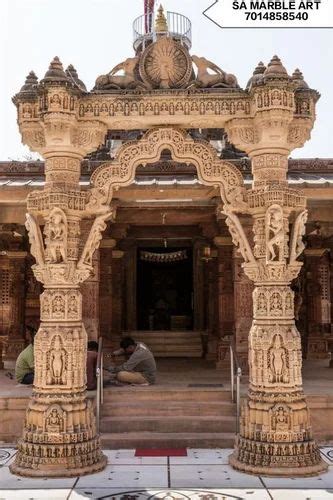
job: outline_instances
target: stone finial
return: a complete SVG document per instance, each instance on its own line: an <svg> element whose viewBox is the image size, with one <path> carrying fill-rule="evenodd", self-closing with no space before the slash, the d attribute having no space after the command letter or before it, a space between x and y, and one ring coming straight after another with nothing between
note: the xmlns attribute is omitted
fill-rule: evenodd
<svg viewBox="0 0 333 500"><path fill-rule="evenodd" d="M263 62L259 62L254 71L253 74L248 83L246 89L249 90L252 86L260 84L263 80L263 76L267 68L266 67Z"/></svg>
<svg viewBox="0 0 333 500"><path fill-rule="evenodd" d="M168 30L168 25L166 17L164 13L164 10L162 5L160 5L158 9L158 13L155 22L155 30L157 33L162 32L167 32Z"/></svg>
<svg viewBox="0 0 333 500"><path fill-rule="evenodd" d="M86 91L86 87L83 81L79 79L78 74L76 70L72 64L70 64L67 68L65 72L70 81L74 82L79 88L85 91Z"/></svg>
<svg viewBox="0 0 333 500"><path fill-rule="evenodd" d="M30 71L30 72L27 76L25 82L20 91L21 92L30 92L35 90L38 83L38 79L34 71Z"/></svg>
<svg viewBox="0 0 333 500"><path fill-rule="evenodd" d="M63 69L63 66L59 58L56 56L51 62L48 70L45 75L43 80L41 81L56 81L54 82L61 81L68 81L68 78Z"/></svg>
<svg viewBox="0 0 333 500"><path fill-rule="evenodd" d="M297 68L294 72L292 76L293 83L294 81L296 85L297 90L298 89L308 89L309 87L305 80L304 81L303 73Z"/></svg>
<svg viewBox="0 0 333 500"><path fill-rule="evenodd" d="M275 55L272 59L268 65L268 66L264 73L264 77L267 78L272 78L287 79L289 78L288 74L279 57Z"/></svg>

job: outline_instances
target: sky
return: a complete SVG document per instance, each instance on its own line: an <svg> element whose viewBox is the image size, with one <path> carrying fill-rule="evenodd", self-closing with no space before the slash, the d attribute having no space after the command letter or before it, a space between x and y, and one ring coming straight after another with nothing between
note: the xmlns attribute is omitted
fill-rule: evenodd
<svg viewBox="0 0 333 500"><path fill-rule="evenodd" d="M44 76L53 57L58 55L66 68L70 64L74 65L88 89L92 89L97 76L109 72L116 64L133 55L132 40L132 21L143 12L144 0L0 0L0 162L10 159L23 160L33 155L22 144L16 121L16 109L11 100L12 96L19 91L29 71L33 69L40 79ZM290 74L299 66L309 86L319 91L322 96L317 106L317 120L310 140L304 147L290 153L293 158L333 158L332 120L333 116L333 29L312 30L304 29L221 29L201 14L213 0L162 0L165 10L179 12L192 20L192 54L206 57L227 72L235 74L241 87L245 87L259 60L267 64L275 53L279 56Z"/></svg>

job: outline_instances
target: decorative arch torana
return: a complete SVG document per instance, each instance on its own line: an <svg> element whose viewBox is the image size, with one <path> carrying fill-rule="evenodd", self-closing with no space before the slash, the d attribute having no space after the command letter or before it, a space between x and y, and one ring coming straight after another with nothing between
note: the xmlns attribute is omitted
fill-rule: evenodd
<svg viewBox="0 0 333 500"><path fill-rule="evenodd" d="M241 174L235 166L218 158L216 151L209 143L191 138L184 130L166 127L150 130L139 140L128 142L119 149L114 160L98 167L91 177L92 187L87 209L97 213L106 208L111 202L114 188L130 185L134 181L136 169L139 165L144 165L158 161L163 150L167 149L171 152L172 160L188 164L192 164L196 167L199 181L203 184L219 187L222 201L228 210L235 211L246 211L246 192Z"/></svg>

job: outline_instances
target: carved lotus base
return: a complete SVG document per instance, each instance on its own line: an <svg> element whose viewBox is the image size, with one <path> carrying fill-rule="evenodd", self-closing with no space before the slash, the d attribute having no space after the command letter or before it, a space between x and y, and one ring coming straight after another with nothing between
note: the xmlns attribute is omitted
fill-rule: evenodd
<svg viewBox="0 0 333 500"><path fill-rule="evenodd" d="M103 470L107 463L107 457L101 452L100 448L99 437L88 442L80 443L73 445L46 445L42 446L34 444L29 444L19 441L19 449L15 461L10 467L11 472L20 476L33 477L71 477L80 476L97 472Z"/></svg>
<svg viewBox="0 0 333 500"><path fill-rule="evenodd" d="M315 476L326 471L328 466L321 458L319 450L314 441L286 443L272 443L253 441L238 436L234 453L229 458L229 462L231 466L237 470L247 473L258 475L284 477L299 476L303 477L310 476Z"/></svg>

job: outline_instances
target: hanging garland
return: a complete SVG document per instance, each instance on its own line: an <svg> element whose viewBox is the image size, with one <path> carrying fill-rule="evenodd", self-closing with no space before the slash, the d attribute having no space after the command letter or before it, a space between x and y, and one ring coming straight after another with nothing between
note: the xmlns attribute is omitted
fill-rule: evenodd
<svg viewBox="0 0 333 500"><path fill-rule="evenodd" d="M141 251L140 254L140 259L147 262L164 263L168 263L181 261L187 259L187 254L186 250L180 250L175 252L161 253L157 253L145 251Z"/></svg>

